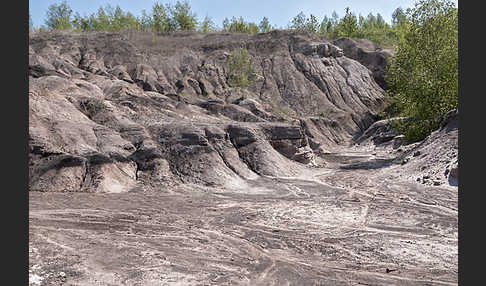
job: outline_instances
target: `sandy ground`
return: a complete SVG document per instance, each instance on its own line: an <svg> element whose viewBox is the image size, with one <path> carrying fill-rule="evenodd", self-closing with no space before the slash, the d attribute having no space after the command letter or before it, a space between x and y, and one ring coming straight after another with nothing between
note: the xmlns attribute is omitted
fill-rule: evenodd
<svg viewBox="0 0 486 286"><path fill-rule="evenodd" d="M386 152L370 155L362 151L323 155L326 167L307 168L300 178L260 178L231 189L220 189L189 185L152 192L133 192L117 194L57 193L29 192L29 271L30 285L458 285L458 235L457 188L448 186L428 186L410 181L402 181L384 166L391 160Z"/></svg>

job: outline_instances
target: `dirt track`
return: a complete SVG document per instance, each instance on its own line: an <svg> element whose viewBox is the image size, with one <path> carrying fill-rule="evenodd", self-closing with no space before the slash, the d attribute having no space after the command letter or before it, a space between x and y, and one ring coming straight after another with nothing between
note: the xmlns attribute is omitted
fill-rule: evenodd
<svg viewBox="0 0 486 286"><path fill-rule="evenodd" d="M360 153L326 155L327 167L309 169L304 178L261 178L237 189L213 189L189 185L159 192L133 192L121 194L57 193L30 192L29 231L29 268L32 285L457 285L458 234L457 215L457 187L429 187L396 179L388 168L382 168L387 161L386 157L376 158Z"/></svg>

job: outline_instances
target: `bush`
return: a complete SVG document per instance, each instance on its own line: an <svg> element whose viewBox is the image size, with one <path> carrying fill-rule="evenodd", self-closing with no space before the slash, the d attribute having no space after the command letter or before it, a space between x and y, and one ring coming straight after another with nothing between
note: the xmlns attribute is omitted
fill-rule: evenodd
<svg viewBox="0 0 486 286"><path fill-rule="evenodd" d="M253 85L254 81L254 71L250 59L248 51L245 49L241 48L234 51L228 60L229 76L228 84L232 87L243 88L247 88Z"/></svg>
<svg viewBox="0 0 486 286"><path fill-rule="evenodd" d="M422 140L434 130L438 128L444 116L448 111L457 108L458 98L458 22L457 11L452 2L445 0L420 0L410 12L410 20L403 37L393 58L386 77L389 88L388 93L392 98L401 116L410 117L410 122L398 126L400 132L404 132L408 140L412 142Z"/></svg>

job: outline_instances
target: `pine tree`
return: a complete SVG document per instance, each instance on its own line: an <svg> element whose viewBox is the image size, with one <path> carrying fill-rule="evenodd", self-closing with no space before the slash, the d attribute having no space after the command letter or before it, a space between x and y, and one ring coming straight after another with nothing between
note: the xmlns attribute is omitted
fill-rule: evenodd
<svg viewBox="0 0 486 286"><path fill-rule="evenodd" d="M153 4L152 11L152 19L151 23L152 25L151 30L155 32L167 32L174 31L175 29L174 25L171 21L167 12L170 8L170 6L163 7L165 6L157 2Z"/></svg>
<svg viewBox="0 0 486 286"><path fill-rule="evenodd" d="M223 21L222 25L223 27L223 31L225 32L229 32L230 27L230 23L228 18L226 17Z"/></svg>
<svg viewBox="0 0 486 286"><path fill-rule="evenodd" d="M74 18L72 22L73 28L74 30L81 31L90 31L91 29L89 18L85 17L83 17L77 12L76 12L73 18Z"/></svg>
<svg viewBox="0 0 486 286"><path fill-rule="evenodd" d="M333 12L331 16L331 22L333 26L337 26L339 22L339 16L336 11L333 11Z"/></svg>
<svg viewBox="0 0 486 286"><path fill-rule="evenodd" d="M392 24L395 26L399 26L403 25L407 21L407 17L405 13L401 7L396 8L392 14Z"/></svg>
<svg viewBox="0 0 486 286"><path fill-rule="evenodd" d="M269 32L272 30L273 30L273 28L269 22L268 18L264 17L263 18L259 24L259 28L260 32L264 33Z"/></svg>
<svg viewBox="0 0 486 286"><path fill-rule="evenodd" d="M305 30L306 26L306 17L304 13L302 12L299 13L299 14L294 17L291 21L290 25L290 29L299 30Z"/></svg>
<svg viewBox="0 0 486 286"><path fill-rule="evenodd" d="M148 15L145 9L143 10L142 11L141 15L138 19L138 21L140 25L140 29L143 31L149 31L153 25L152 17Z"/></svg>
<svg viewBox="0 0 486 286"><path fill-rule="evenodd" d="M377 21L376 22L376 17L371 13L369 13L366 19L366 21L367 25L366 23L368 29L373 29L377 27L376 23Z"/></svg>
<svg viewBox="0 0 486 286"><path fill-rule="evenodd" d="M98 31L107 31L110 25L110 21L108 16L103 7L100 7L98 10L96 15L92 15L92 22L93 30Z"/></svg>
<svg viewBox="0 0 486 286"><path fill-rule="evenodd" d="M325 15L322 20L320 26L319 24L319 29L318 33L322 35L328 36L329 35L328 26L330 22L330 19Z"/></svg>
<svg viewBox="0 0 486 286"><path fill-rule="evenodd" d="M172 20L175 24L177 30L182 31L195 31L198 24L196 14L192 12L189 2L185 0L183 2L177 1L173 9L169 9L171 16Z"/></svg>
<svg viewBox="0 0 486 286"><path fill-rule="evenodd" d="M313 33L317 33L318 31L319 24L317 18L313 15L311 14L309 18L307 20L306 18L305 29L306 30Z"/></svg>
<svg viewBox="0 0 486 286"><path fill-rule="evenodd" d="M382 29L386 27L387 25L384 19L381 15L382 14L377 13L376 20L376 26L378 29Z"/></svg>
<svg viewBox="0 0 486 286"><path fill-rule="evenodd" d="M345 15L341 21L340 20L339 29L339 36L346 37L354 37L358 29L356 16L351 12L350 11L349 7L347 7L346 10Z"/></svg>
<svg viewBox="0 0 486 286"><path fill-rule="evenodd" d="M200 24L199 30L204 33L207 33L212 32L216 30L215 24L214 23L210 17L206 15L204 19Z"/></svg>

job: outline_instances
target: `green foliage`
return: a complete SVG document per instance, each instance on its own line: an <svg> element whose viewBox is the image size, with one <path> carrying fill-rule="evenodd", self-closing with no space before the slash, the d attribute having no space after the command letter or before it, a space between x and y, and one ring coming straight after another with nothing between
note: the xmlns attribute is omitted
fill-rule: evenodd
<svg viewBox="0 0 486 286"><path fill-rule="evenodd" d="M315 33L317 33L319 29L319 24L317 18L313 15L311 14L308 19L306 19L305 25L305 29L310 32Z"/></svg>
<svg viewBox="0 0 486 286"><path fill-rule="evenodd" d="M131 30L138 29L139 24L137 18L134 16L129 12L123 12L121 8L118 6L108 14L108 16L110 20L110 30L112 31Z"/></svg>
<svg viewBox="0 0 486 286"><path fill-rule="evenodd" d="M259 24L259 28L260 32L264 33L269 32L273 30L275 30L274 29L270 23L267 17L263 17L263 18Z"/></svg>
<svg viewBox="0 0 486 286"><path fill-rule="evenodd" d="M143 10L142 11L141 15L138 19L139 29L143 31L150 31L151 27L152 27L153 23L151 16L148 14L147 13L145 9Z"/></svg>
<svg viewBox="0 0 486 286"><path fill-rule="evenodd" d="M328 35L329 31L330 27L331 29L331 24L330 19L326 16L324 16L323 21L322 19L320 26L319 24L319 29L318 33L322 35Z"/></svg>
<svg viewBox="0 0 486 286"><path fill-rule="evenodd" d="M223 24L224 27L226 32L238 32L242 33L246 32L246 25L244 20L241 16L239 19L235 19L237 18L233 16L231 20L231 23L229 20L224 23Z"/></svg>
<svg viewBox="0 0 486 286"><path fill-rule="evenodd" d="M222 23L222 31L227 32L229 28L229 20L226 16Z"/></svg>
<svg viewBox="0 0 486 286"><path fill-rule="evenodd" d="M332 15L331 16L331 22L333 26L337 26L337 25L339 22L339 16L336 11L333 11Z"/></svg>
<svg viewBox="0 0 486 286"><path fill-rule="evenodd" d="M198 24L197 18L195 13L191 12L191 8L189 3L185 0L183 2L177 1L174 7L169 6L169 15L172 21L175 25L175 30L182 31L195 31Z"/></svg>
<svg viewBox="0 0 486 286"><path fill-rule="evenodd" d="M321 35L329 38L334 39L338 37L338 31L337 27L340 21L338 15L334 10L330 19L326 14L323 18L316 32Z"/></svg>
<svg viewBox="0 0 486 286"><path fill-rule="evenodd" d="M404 25L407 21L407 17L405 13L401 7L396 8L392 14L392 25L395 26L399 26Z"/></svg>
<svg viewBox="0 0 486 286"><path fill-rule="evenodd" d="M313 32L331 39L342 37L362 38L370 40L385 48L393 48L403 36L403 32L406 28L408 22L406 14L400 8L394 12L396 23L392 26L386 23L380 14L374 15L371 13L366 17L361 16L357 17L349 8L346 8L344 17L340 18L334 10L330 18L325 14L321 22L317 24L317 18L312 15L308 18L301 12L290 21L288 28L290 29Z"/></svg>
<svg viewBox="0 0 486 286"><path fill-rule="evenodd" d="M143 10L140 16L136 17L129 12L125 12L118 6L114 7L107 5L98 9L96 13L86 16L82 16L78 13L74 14L65 1L60 4L52 4L48 9L46 24L48 29L73 29L79 31L111 31L136 30L158 32L193 31L197 30L204 33L212 32L220 30L213 22L211 18L207 16L199 22L195 14L191 10L188 0L182 0L172 4L155 2L149 12ZM393 22L392 26L388 25L380 14L374 15L370 13L366 18L360 15L359 19L347 7L344 18L340 18L335 10L330 17L326 16L321 21L314 15L306 16L302 11L291 20L287 28L314 33L333 39L344 36L348 37L365 38L385 47L394 47L404 35L408 22L407 15L401 8L397 8L392 14ZM245 21L243 17L232 17L231 20L225 17L222 27L223 32L256 34L262 32L268 32L277 28L271 25L268 18L264 17L258 24Z"/></svg>
<svg viewBox="0 0 486 286"><path fill-rule="evenodd" d="M195 31L198 24L195 14L191 10L189 3L186 1L181 2L177 1L175 5L154 3L150 14L143 10L142 15L138 18L129 12L124 12L119 6L113 7L108 4L104 7L100 7L97 12L90 15L82 17L79 13L75 14L72 21L70 21L70 27L66 26L65 29L72 29L82 31L110 31L137 30L159 32L188 31ZM65 10L60 9L58 5L53 5L51 14L63 14L57 11L63 11ZM214 25L210 28L206 22L206 28L214 29ZM69 12L69 17L63 17L63 19L70 19L71 15ZM60 22L63 24L66 20Z"/></svg>
<svg viewBox="0 0 486 286"><path fill-rule="evenodd" d="M237 20L234 16L230 24L230 32L234 32L247 33L248 31L247 23L246 22L242 16L240 16Z"/></svg>
<svg viewBox="0 0 486 286"><path fill-rule="evenodd" d="M306 30L306 15L302 12L299 13L299 14L294 17L291 21L289 28L295 30L303 31Z"/></svg>
<svg viewBox="0 0 486 286"><path fill-rule="evenodd" d="M372 41L383 47L390 48L397 44L402 36L408 21L402 10L399 9L394 12L397 24L392 26L386 23L380 14L374 15L371 13L366 17L361 16L357 17L349 8L346 8L344 17L340 18L335 10L329 18L326 14L320 23L314 15L307 16L302 12L295 16L290 22L288 26L289 29L314 33L333 39L341 37L364 38Z"/></svg>
<svg viewBox="0 0 486 286"><path fill-rule="evenodd" d="M223 24L223 32L242 33L255 34L259 33L259 26L254 23L249 23L244 20L241 16L237 18L233 16L231 20L231 21L226 18L224 19Z"/></svg>
<svg viewBox="0 0 486 286"><path fill-rule="evenodd" d="M458 20L457 9L452 2L445 0L419 0L409 14L409 23L403 37L393 58L387 76L387 80L389 87L388 91L401 115L409 117L410 121L397 127L406 134L408 141L420 141L438 127L444 115L452 109L457 108L458 96Z"/></svg>
<svg viewBox="0 0 486 286"><path fill-rule="evenodd" d="M89 31L90 29L90 24L89 19L85 18L87 17L83 17L77 12L76 12L73 19L72 24L73 29L77 31Z"/></svg>
<svg viewBox="0 0 486 286"><path fill-rule="evenodd" d="M376 24L375 24L378 29L382 29L386 27L387 25L383 17L378 13L376 17Z"/></svg>
<svg viewBox="0 0 486 286"><path fill-rule="evenodd" d="M205 33L213 32L216 31L216 27L214 23L210 17L206 16L202 22L200 24L199 31Z"/></svg>
<svg viewBox="0 0 486 286"><path fill-rule="evenodd" d="M66 1L62 1L59 5L53 4L49 6L46 14L47 18L45 21L47 28L51 30L70 30L72 27L71 22L72 10L69 6Z"/></svg>
<svg viewBox="0 0 486 286"><path fill-rule="evenodd" d="M97 114L101 112L105 112L108 110L107 106L104 101L104 98L95 98L97 99L92 99L84 100L80 101L80 107L84 114L86 114L89 118L93 118Z"/></svg>
<svg viewBox="0 0 486 286"><path fill-rule="evenodd" d="M337 33L339 37L354 37L356 34L358 29L357 20L356 16L351 12L350 11L349 7L347 7L345 16L342 18L337 27L338 33Z"/></svg>
<svg viewBox="0 0 486 286"><path fill-rule="evenodd" d="M290 29L301 31L307 31L313 33L317 33L320 31L321 27L322 24L319 24L319 22L316 16L312 15L312 14L308 17L302 12L301 12L293 18L289 26Z"/></svg>
<svg viewBox="0 0 486 286"><path fill-rule="evenodd" d="M359 17L358 26L358 30L355 37L360 38L364 38L372 41L378 44L383 47L388 48L395 48L398 43L403 36L403 32L406 28L408 21L407 16L403 14L398 14L396 13L402 9L398 9L393 13L397 14L397 22L398 24L394 24L391 26L384 21L383 17L379 13L376 17L371 13L365 18L361 16Z"/></svg>
<svg viewBox="0 0 486 286"><path fill-rule="evenodd" d="M231 87L243 88L247 88L253 85L254 81L254 71L251 63L249 54L246 49L241 48L233 51L232 55L228 58L229 77L228 82Z"/></svg>
<svg viewBox="0 0 486 286"><path fill-rule="evenodd" d="M156 32L167 32L174 31L175 29L175 24L170 18L167 11L168 10L172 8L168 5L165 7L157 2L153 5L152 9L151 30L152 30Z"/></svg>
<svg viewBox="0 0 486 286"><path fill-rule="evenodd" d="M137 18L129 12L124 12L119 6L113 7L109 5L106 5L105 8L101 7L98 9L96 13L90 15L89 17L87 16L82 17L77 11L73 17L72 26L73 29L79 31L114 31L129 30L140 29L140 25Z"/></svg>
<svg viewBox="0 0 486 286"><path fill-rule="evenodd" d="M258 34L259 32L259 26L254 23L250 22L251 23L247 23L247 33L252 34Z"/></svg>

